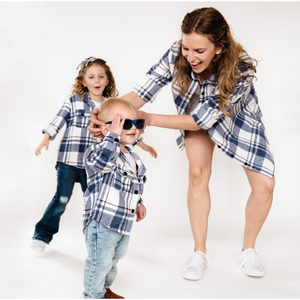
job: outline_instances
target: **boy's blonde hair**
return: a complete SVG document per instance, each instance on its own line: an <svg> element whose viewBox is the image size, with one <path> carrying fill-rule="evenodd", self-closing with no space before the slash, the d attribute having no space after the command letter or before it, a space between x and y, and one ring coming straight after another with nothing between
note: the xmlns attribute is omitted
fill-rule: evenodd
<svg viewBox="0 0 300 300"><path fill-rule="evenodd" d="M104 122L105 121L105 117L109 109L114 105L118 104L122 104L126 106L136 112L138 112L137 111L133 104L126 100L121 98L112 97L108 99L101 104L99 109L98 110L97 120Z"/></svg>

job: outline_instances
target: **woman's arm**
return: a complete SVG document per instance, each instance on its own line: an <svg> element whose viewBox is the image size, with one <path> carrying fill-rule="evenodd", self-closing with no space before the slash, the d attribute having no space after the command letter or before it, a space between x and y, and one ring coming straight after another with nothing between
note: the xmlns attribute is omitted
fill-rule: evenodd
<svg viewBox="0 0 300 300"><path fill-rule="evenodd" d="M134 92L131 92L127 94L121 97L121 98L126 100L130 102L134 105L137 110L139 110L143 105L147 103L147 102L142 99L142 98L138 96L138 94Z"/></svg>
<svg viewBox="0 0 300 300"><path fill-rule="evenodd" d="M149 126L153 126L172 129L177 129L193 131L199 130L200 128L196 123L193 117L189 115L166 115L152 114L141 111L139 111L139 117L144 118L146 121L146 125Z"/></svg>

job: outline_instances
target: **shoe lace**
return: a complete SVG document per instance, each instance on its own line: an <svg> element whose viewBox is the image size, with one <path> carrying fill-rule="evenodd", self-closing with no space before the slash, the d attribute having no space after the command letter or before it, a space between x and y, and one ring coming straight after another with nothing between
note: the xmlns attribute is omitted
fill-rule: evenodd
<svg viewBox="0 0 300 300"><path fill-rule="evenodd" d="M189 260L187 265L186 268L193 267L198 267L203 268L203 265L204 261L207 265L209 262L209 260L205 253L199 253L193 252L191 253L186 253L182 255L187 256L187 257L184 261L185 263L188 259Z"/></svg>
<svg viewBox="0 0 300 300"><path fill-rule="evenodd" d="M241 259L241 266L242 268L246 260L250 262L252 264L250 265L256 266L262 268L262 266L258 258L257 253L259 252L257 247L249 249L248 249L242 252L240 259Z"/></svg>

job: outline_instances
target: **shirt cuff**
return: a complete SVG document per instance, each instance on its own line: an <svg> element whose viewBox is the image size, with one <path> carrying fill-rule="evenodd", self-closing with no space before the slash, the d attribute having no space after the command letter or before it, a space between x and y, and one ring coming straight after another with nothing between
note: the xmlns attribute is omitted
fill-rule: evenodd
<svg viewBox="0 0 300 300"><path fill-rule="evenodd" d="M115 142L118 143L121 141L121 137L117 134L113 132L108 132L104 139L104 141L108 139L112 140L111 139Z"/></svg>

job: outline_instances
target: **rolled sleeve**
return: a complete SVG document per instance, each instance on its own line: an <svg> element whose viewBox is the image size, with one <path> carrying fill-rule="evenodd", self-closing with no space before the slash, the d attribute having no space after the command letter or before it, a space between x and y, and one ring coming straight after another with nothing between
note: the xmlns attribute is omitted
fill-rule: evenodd
<svg viewBox="0 0 300 300"><path fill-rule="evenodd" d="M192 113L192 115L196 123L202 128L206 130L210 129L213 125L221 119L225 117L225 114L221 110L219 103L216 101L219 95L219 91L217 87L214 92L208 99L203 102L200 102ZM233 105L233 110L235 106L240 106L244 102L251 90L252 85L253 77L245 77L235 83L229 98L230 103ZM241 76L245 76L249 75L250 71L248 70L241 74ZM226 106L225 108L229 114L233 114L229 107Z"/></svg>
<svg viewBox="0 0 300 300"><path fill-rule="evenodd" d="M140 134L138 137L132 145L133 147L137 145L139 142L143 140L143 138Z"/></svg>
<svg viewBox="0 0 300 300"><path fill-rule="evenodd" d="M145 101L150 103L154 101L162 88L171 82L173 78L172 73L172 69L174 65L174 61L176 60L177 56L178 43L174 43L170 49L164 54L157 64L153 65L144 78L143 78L136 84L132 90L134 92Z"/></svg>
<svg viewBox="0 0 300 300"><path fill-rule="evenodd" d="M64 125L69 118L70 117L71 107L70 99L66 100L60 110L53 119L48 126L45 127L42 131L42 133L48 133L50 136L50 140L54 140L59 131Z"/></svg>
<svg viewBox="0 0 300 300"><path fill-rule="evenodd" d="M91 170L96 173L105 173L109 172L116 167L116 160L120 153L120 149L119 144L120 140L120 136L112 132L108 132L108 133L102 142L93 145L89 147L85 153L85 161L86 169Z"/></svg>
<svg viewBox="0 0 300 300"><path fill-rule="evenodd" d="M213 126L220 118L224 116L224 115L220 109L219 105L212 99L209 100L203 103L199 103L199 104L193 112L192 115L197 125L206 130L207 130Z"/></svg>

